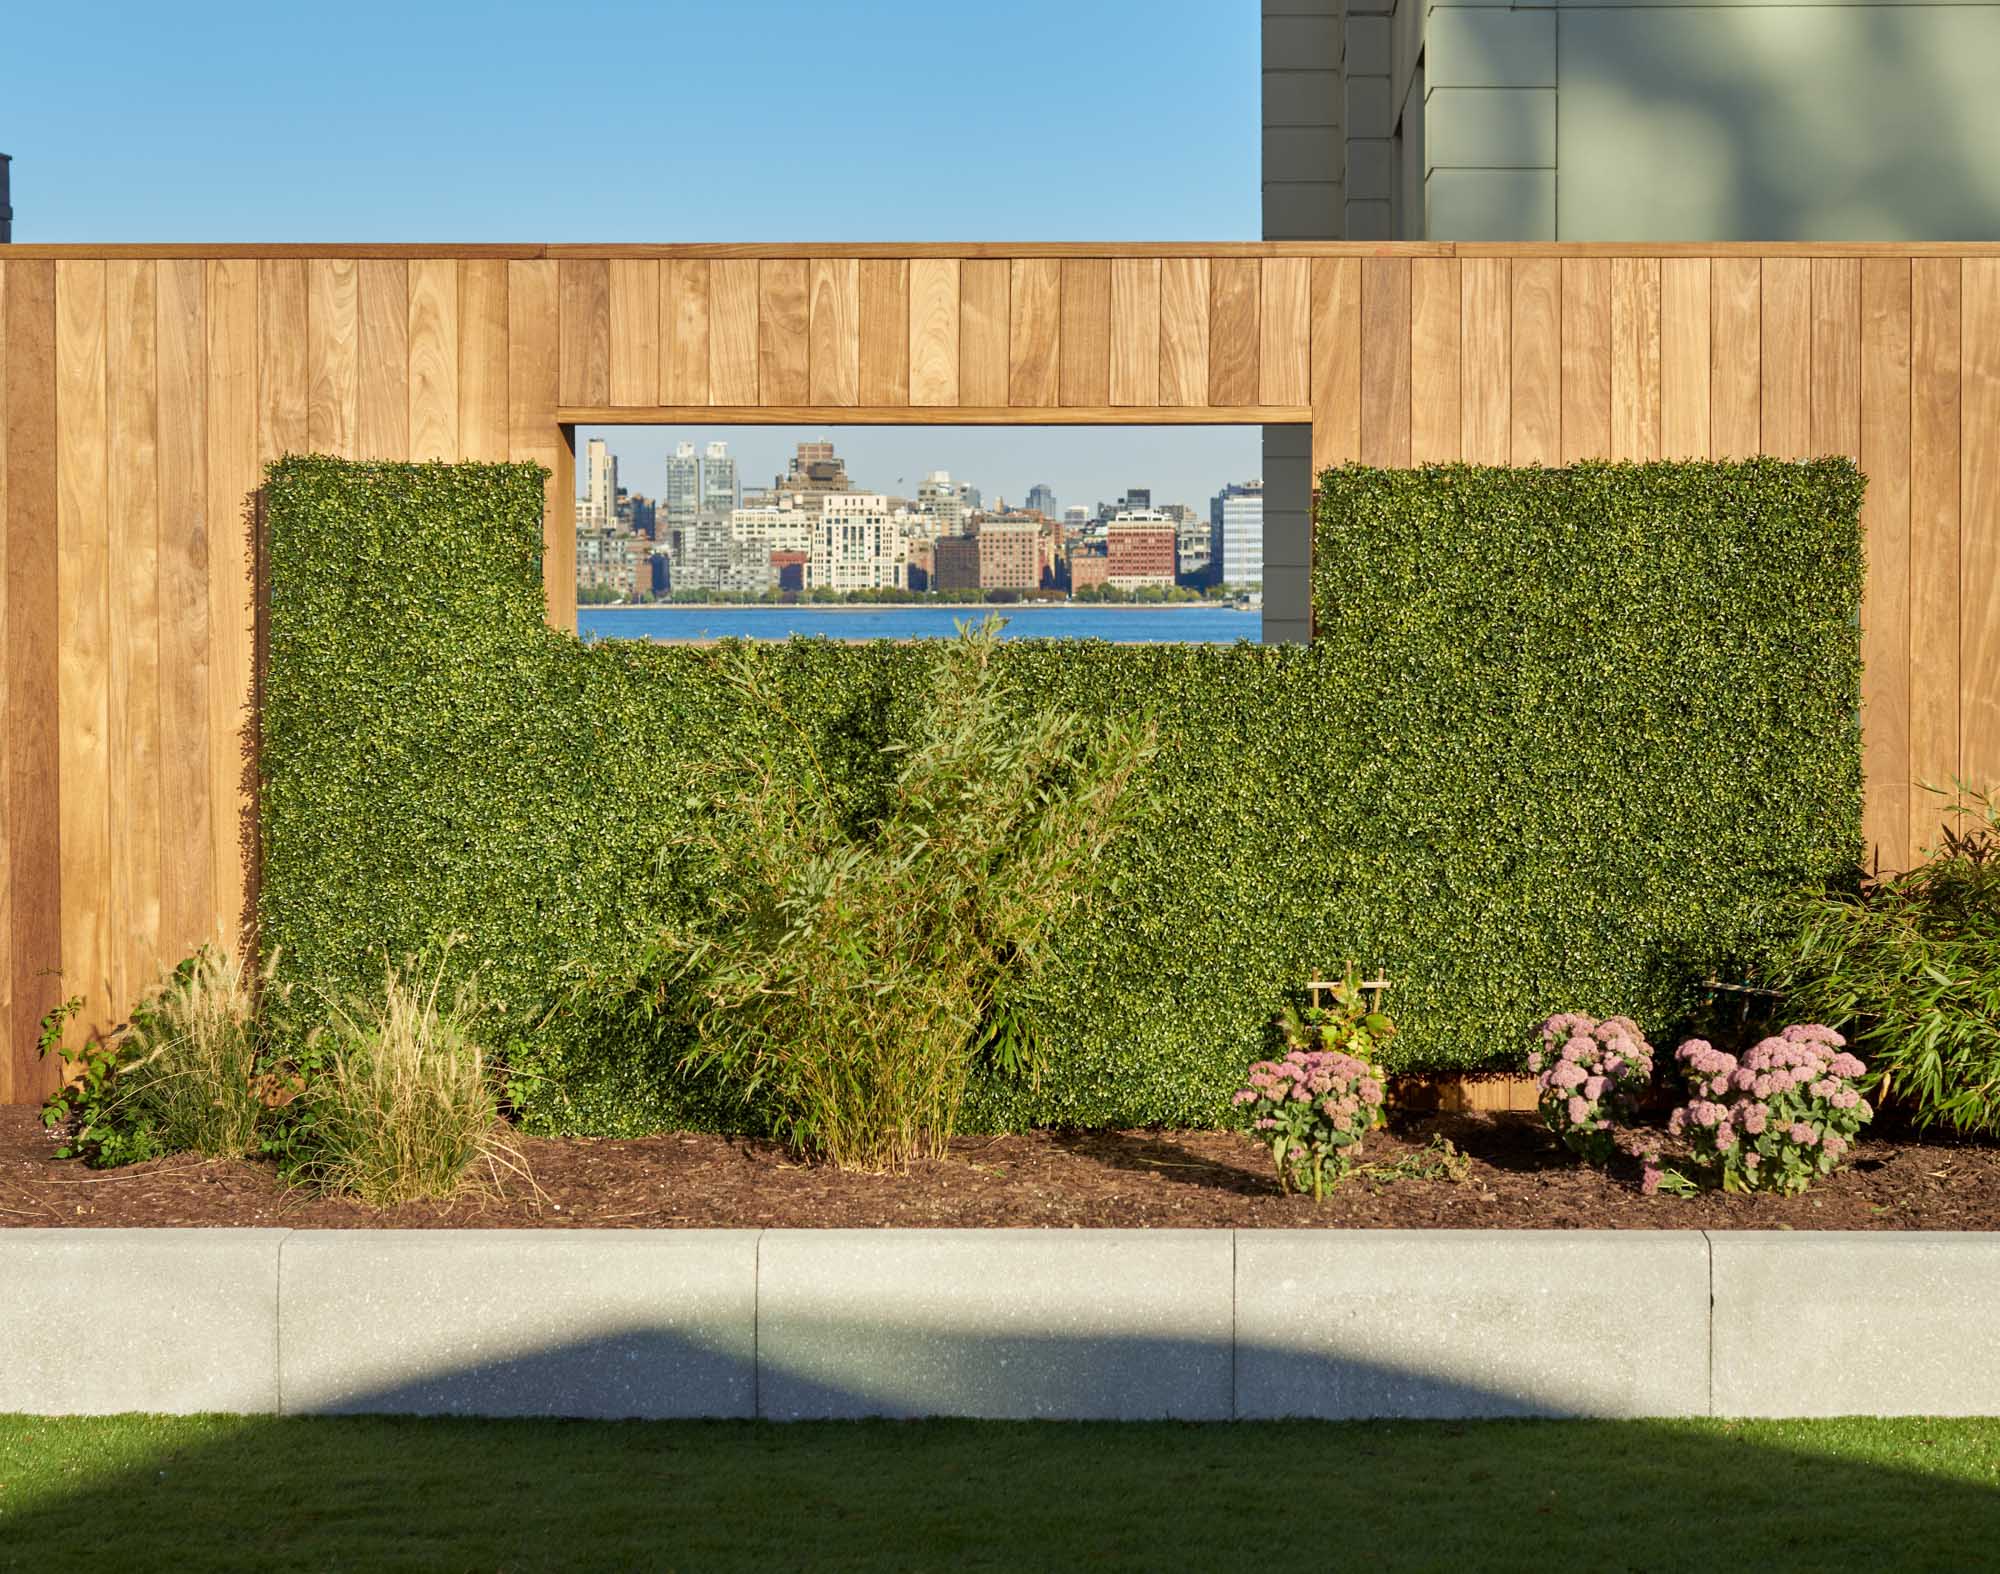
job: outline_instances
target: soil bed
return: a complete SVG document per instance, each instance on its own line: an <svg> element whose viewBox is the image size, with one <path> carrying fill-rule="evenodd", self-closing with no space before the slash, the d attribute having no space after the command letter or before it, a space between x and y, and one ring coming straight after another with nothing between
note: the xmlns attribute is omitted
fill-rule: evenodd
<svg viewBox="0 0 2000 1574"><path fill-rule="evenodd" d="M269 1163L171 1158L104 1172L53 1159L35 1109L0 1108L0 1226L542 1227L1103 1227L2000 1229L2000 1147L1889 1130L1861 1144L1859 1160L1800 1198L1642 1197L1628 1174L1609 1177L1573 1161L1530 1115L1404 1114L1367 1141L1367 1169L1350 1177L1322 1204L1279 1193L1262 1150L1236 1132L1042 1132L958 1140L948 1157L899 1175L857 1175L799 1162L771 1143L686 1132L623 1140L525 1139L522 1152L541 1195L512 1180L506 1196L382 1211L282 1187ZM1434 1154L1433 1138L1450 1139L1468 1158L1462 1180L1394 1175Z"/></svg>

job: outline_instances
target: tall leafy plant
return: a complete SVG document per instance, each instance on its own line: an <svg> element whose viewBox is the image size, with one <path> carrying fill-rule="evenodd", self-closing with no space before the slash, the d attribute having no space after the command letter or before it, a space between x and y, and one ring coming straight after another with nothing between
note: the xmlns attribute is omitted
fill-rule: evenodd
<svg viewBox="0 0 2000 1574"><path fill-rule="evenodd" d="M712 870L706 899L687 920L669 922L646 947L631 990L632 1009L650 1025L685 1014L695 1031L687 1069L714 1074L740 1098L760 1106L788 1142L843 1166L880 1170L940 1150L952 1135L977 1054L991 1048L1019 1068L1024 1055L1012 1002L1048 962L1062 924L1104 879L1116 845L1142 795L1142 771L1155 747L1151 723L1132 717L1097 722L1031 702L998 664L998 622L962 629L934 668L931 689L908 735L880 746L880 774L859 779L823 757L823 732L796 713L765 649L744 644L724 659L742 723L698 781L679 844Z"/></svg>

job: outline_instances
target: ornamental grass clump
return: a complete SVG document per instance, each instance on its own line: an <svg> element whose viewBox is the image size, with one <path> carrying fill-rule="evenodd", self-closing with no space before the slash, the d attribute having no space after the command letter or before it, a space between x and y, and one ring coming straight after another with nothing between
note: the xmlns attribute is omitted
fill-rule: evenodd
<svg viewBox="0 0 2000 1574"><path fill-rule="evenodd" d="M1689 1040L1676 1052L1692 1096L1669 1117L1668 1133L1686 1139L1694 1158L1724 1191L1796 1194L1840 1165L1873 1112L1855 1084L1866 1073L1862 1062L1844 1049L1846 1041L1839 1032L1820 1024L1796 1024L1758 1042L1739 1059L1701 1039ZM1647 1165L1644 1188L1658 1190L1664 1173L1655 1160Z"/></svg>
<svg viewBox="0 0 2000 1574"><path fill-rule="evenodd" d="M1545 1124L1568 1148L1592 1163L1607 1163L1618 1149L1618 1127L1632 1121L1653 1075L1653 1050L1631 1018L1613 1017L1601 1021L1579 1012L1549 1016L1538 1028L1538 1044L1527 1056L1527 1070L1537 1075L1538 1105Z"/></svg>

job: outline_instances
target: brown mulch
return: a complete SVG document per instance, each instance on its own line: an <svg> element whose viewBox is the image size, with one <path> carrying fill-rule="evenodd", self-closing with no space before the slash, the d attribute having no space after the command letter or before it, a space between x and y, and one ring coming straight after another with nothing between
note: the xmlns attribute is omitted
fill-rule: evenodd
<svg viewBox="0 0 2000 1574"><path fill-rule="evenodd" d="M1366 1142L1365 1165L1322 1204L1279 1193L1262 1150L1238 1133L1190 1131L1045 1132L959 1139L948 1157L897 1175L861 1175L797 1161L774 1144L686 1132L623 1140L525 1139L520 1146L535 1188L512 1180L505 1196L382 1211L283 1187L269 1163L176 1157L100 1172L55 1158L33 1108L0 1108L0 1226L560 1227L1123 1227L2000 1229L2000 1146L1917 1136L1904 1129L1864 1137L1855 1162L1800 1198L1642 1197L1629 1173L1604 1174L1572 1161L1530 1115L1403 1114ZM1449 1140L1469 1158L1463 1179L1412 1178L1391 1168L1426 1155L1435 1139Z"/></svg>

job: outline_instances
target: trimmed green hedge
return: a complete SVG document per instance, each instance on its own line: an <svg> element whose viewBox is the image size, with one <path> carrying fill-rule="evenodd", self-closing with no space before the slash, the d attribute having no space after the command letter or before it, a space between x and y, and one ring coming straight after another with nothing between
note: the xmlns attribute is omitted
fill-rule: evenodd
<svg viewBox="0 0 2000 1574"><path fill-rule="evenodd" d="M1351 957L1392 974L1402 1067L1471 1067L1512 1058L1528 1021L1550 1010L1629 1011L1658 1026L1685 1007L1689 983L1745 946L1774 894L1850 862L1858 847L1858 477L1850 464L1758 464L1332 473L1323 476L1313 594L1320 638L1308 649L1023 641L1006 649L1029 697L1099 715L1147 708L1160 724L1161 808L1128 844L1116 888L1082 926L1033 1006L1045 1054L1038 1087L982 1081L968 1110L971 1125L1213 1123L1287 990ZM748 1120L586 1012L545 1014L559 980L618 963L658 913L688 902L704 874L661 857L696 765L730 724L709 651L618 642L587 646L542 625L540 471L529 465L368 465L314 457L281 460L267 480L273 591L263 742L262 940L309 989L350 988L379 973L380 957L466 936L453 953L509 1019L524 1115L540 1129L617 1132ZM787 679L865 796L934 647L794 641L783 653Z"/></svg>

